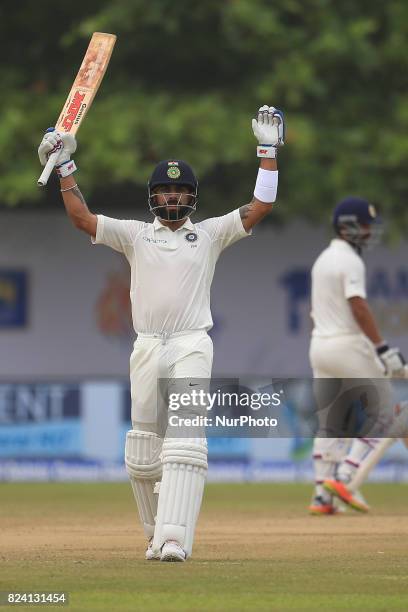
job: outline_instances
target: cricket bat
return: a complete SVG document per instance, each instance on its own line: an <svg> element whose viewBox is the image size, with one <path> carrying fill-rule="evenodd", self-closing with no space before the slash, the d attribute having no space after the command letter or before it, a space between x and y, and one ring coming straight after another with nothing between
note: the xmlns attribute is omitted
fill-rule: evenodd
<svg viewBox="0 0 408 612"><path fill-rule="evenodd" d="M75 135L92 103L105 73L116 41L116 36L112 34L95 32L92 36L87 50L77 75L55 126L56 131L74 134ZM37 182L39 186L45 186L54 167L60 150L51 154Z"/></svg>
<svg viewBox="0 0 408 612"><path fill-rule="evenodd" d="M356 491L364 482L372 470L382 458L385 453L395 441L395 438L383 438L371 452L358 469L348 486L352 491Z"/></svg>

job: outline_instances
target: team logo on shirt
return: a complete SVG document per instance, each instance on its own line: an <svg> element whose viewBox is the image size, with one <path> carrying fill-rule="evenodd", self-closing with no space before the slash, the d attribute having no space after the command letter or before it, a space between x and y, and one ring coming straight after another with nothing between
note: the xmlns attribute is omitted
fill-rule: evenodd
<svg viewBox="0 0 408 612"><path fill-rule="evenodd" d="M168 177L172 179L177 179L179 178L181 174L180 170L177 166L173 165L171 166L169 166L167 172Z"/></svg>
<svg viewBox="0 0 408 612"><path fill-rule="evenodd" d="M189 242L194 242L198 239L198 235L197 234L193 232L190 232L185 235L185 239Z"/></svg>

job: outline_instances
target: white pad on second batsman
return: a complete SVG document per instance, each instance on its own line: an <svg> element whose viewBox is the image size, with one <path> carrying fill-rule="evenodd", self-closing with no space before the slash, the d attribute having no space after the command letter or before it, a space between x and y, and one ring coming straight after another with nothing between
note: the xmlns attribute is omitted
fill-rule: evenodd
<svg viewBox="0 0 408 612"><path fill-rule="evenodd" d="M335 476L337 466L342 460L346 454L350 446L350 442L348 439L340 438L323 438L317 437L314 439L313 450L313 457L315 477L316 484L322 484L324 480Z"/></svg>
<svg viewBox="0 0 408 612"><path fill-rule="evenodd" d="M131 430L127 432L125 452L125 458L126 468L129 476L136 501L141 521L142 521L145 533L148 538L153 537L155 526L155 521L157 510L157 495L154 491L156 483L160 480L162 473L162 469L160 456L163 440L157 434L153 433L136 430Z"/></svg>
<svg viewBox="0 0 408 612"><path fill-rule="evenodd" d="M191 555L195 529L202 500L205 480L208 468L207 457L207 444L205 438L166 438L163 444L162 455L163 473L159 496L156 526L153 543L153 550L158 553L166 541L176 541L184 550L187 557Z"/></svg>

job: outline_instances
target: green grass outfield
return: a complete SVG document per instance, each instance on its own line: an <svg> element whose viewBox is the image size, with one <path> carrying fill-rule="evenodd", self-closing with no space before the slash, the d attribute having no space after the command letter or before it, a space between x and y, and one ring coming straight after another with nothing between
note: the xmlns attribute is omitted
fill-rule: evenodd
<svg viewBox="0 0 408 612"><path fill-rule="evenodd" d="M144 539L137 521L135 507L129 485L123 484L22 484L0 484L0 591L67 591L70 595L70 606L61 609L80 612L93 611L223 611L317 610L321 611L346 610L375 611L408 610L408 485L367 485L364 491L374 510L367 516L349 512L345 516L309 517L306 511L312 487L303 485L265 484L208 485L198 528L193 558L184 564L165 564L144 561ZM18 606L19 610L58 609L50 606Z"/></svg>

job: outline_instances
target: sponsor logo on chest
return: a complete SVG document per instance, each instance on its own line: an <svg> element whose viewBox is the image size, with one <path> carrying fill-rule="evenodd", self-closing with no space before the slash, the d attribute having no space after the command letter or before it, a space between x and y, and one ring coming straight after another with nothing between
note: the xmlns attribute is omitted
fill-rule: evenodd
<svg viewBox="0 0 408 612"><path fill-rule="evenodd" d="M169 242L165 239L157 239L146 236L143 236L143 240L151 244L166 244Z"/></svg>
<svg viewBox="0 0 408 612"><path fill-rule="evenodd" d="M149 245L153 245L160 246L167 245L171 244L176 248L187 242L191 248L197 248L198 236L197 232L192 231L187 232L189 233L184 234L183 238L177 236L176 244L166 239L161 239L148 236L143 236L143 240Z"/></svg>

